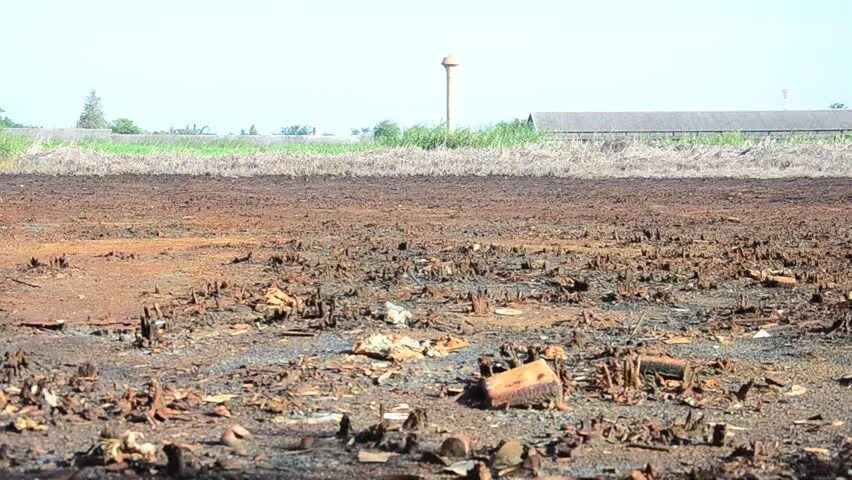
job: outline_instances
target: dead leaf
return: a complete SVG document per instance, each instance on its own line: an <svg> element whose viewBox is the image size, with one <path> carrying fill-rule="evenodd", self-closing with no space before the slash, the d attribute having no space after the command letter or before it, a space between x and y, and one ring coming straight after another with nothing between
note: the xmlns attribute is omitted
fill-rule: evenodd
<svg viewBox="0 0 852 480"><path fill-rule="evenodd" d="M41 424L34 420L25 416L21 416L17 418L10 424L13 429L20 433L28 430L33 431L45 431L48 429L47 425Z"/></svg>

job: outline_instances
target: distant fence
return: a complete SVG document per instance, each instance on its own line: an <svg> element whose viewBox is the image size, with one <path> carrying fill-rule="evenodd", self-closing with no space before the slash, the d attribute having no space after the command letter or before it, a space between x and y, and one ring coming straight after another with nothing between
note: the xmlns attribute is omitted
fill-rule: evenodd
<svg viewBox="0 0 852 480"><path fill-rule="evenodd" d="M563 131L543 132L554 138L589 140L605 140L619 138L644 139L675 139L701 137L710 137L730 134L753 138L776 138L781 139L795 136L814 137L834 137L852 134L852 130L828 130L822 131L818 130L772 131L748 131L718 130L716 131L625 131L603 132Z"/></svg>
<svg viewBox="0 0 852 480"><path fill-rule="evenodd" d="M122 134L113 134L110 129L54 129L32 128L7 128L0 131L9 134L47 141L63 141L74 142L94 139L107 140L117 143L206 143L229 142L241 142L259 145L304 144L352 144L367 141L369 137L360 136L296 135L184 135L162 134L142 134L138 135Z"/></svg>
<svg viewBox="0 0 852 480"><path fill-rule="evenodd" d="M109 139L112 134L111 129L60 129L38 128L3 128L0 132L13 135L49 141L53 140L60 141L77 141L89 139Z"/></svg>

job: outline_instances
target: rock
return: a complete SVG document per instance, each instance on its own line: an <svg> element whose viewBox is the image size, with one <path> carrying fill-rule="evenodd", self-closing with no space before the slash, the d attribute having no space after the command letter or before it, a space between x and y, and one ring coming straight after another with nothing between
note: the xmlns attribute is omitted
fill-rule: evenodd
<svg viewBox="0 0 852 480"><path fill-rule="evenodd" d="M253 437L251 433L244 427L238 424L234 424L231 429L238 438L243 439L252 439Z"/></svg>
<svg viewBox="0 0 852 480"><path fill-rule="evenodd" d="M241 447L241 442L231 428L229 428L224 431L219 440L220 444L233 448Z"/></svg>
<svg viewBox="0 0 852 480"><path fill-rule="evenodd" d="M515 440L511 440L503 443L494 454L494 458L492 464L495 468L500 469L510 467L521 464L523 461L523 445L519 442Z"/></svg>
<svg viewBox="0 0 852 480"><path fill-rule="evenodd" d="M766 331L767 330L761 329L759 330L759 331L754 334L752 338L757 339L768 338L772 336Z"/></svg>
<svg viewBox="0 0 852 480"><path fill-rule="evenodd" d="M562 383L543 358L535 361L492 376L484 380L483 386L490 408L497 409L518 405L542 405L550 403L560 403L562 399Z"/></svg>
<svg viewBox="0 0 852 480"><path fill-rule="evenodd" d="M251 432L239 425L234 425L224 431L220 439L220 443L234 449L238 454L242 455L246 452L243 440L247 440L252 438Z"/></svg>
<svg viewBox="0 0 852 480"><path fill-rule="evenodd" d="M223 405L216 405L211 412L211 416L222 417L231 418L231 414L229 410Z"/></svg>
<svg viewBox="0 0 852 480"><path fill-rule="evenodd" d="M465 458L469 457L472 449L472 442L469 436L464 433L458 433L445 439L440 448L440 455L444 457L457 458Z"/></svg>
<svg viewBox="0 0 852 480"><path fill-rule="evenodd" d="M398 328L407 328L407 321L412 318L412 313L403 307L389 302L385 302L386 314L386 322Z"/></svg>
<svg viewBox="0 0 852 480"><path fill-rule="evenodd" d="M767 384L774 385L780 387L786 387L790 382L780 376L767 374L765 376L765 380Z"/></svg>
<svg viewBox="0 0 852 480"><path fill-rule="evenodd" d="M767 278L766 281L767 286L778 287L792 287L796 285L797 281L794 277L777 275L772 275Z"/></svg>

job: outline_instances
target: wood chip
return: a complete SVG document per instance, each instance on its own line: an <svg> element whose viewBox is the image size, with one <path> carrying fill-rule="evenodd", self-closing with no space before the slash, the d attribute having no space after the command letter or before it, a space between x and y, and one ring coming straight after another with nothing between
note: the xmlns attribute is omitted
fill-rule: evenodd
<svg viewBox="0 0 852 480"><path fill-rule="evenodd" d="M826 457L830 457L830 452L828 449L822 448L809 447L807 448L803 448L803 451L819 456Z"/></svg>
<svg viewBox="0 0 852 480"><path fill-rule="evenodd" d="M64 328L65 324L65 319L58 319L60 320L38 321L27 321L19 323L18 325L33 328L37 328L49 330L60 330Z"/></svg>
<svg viewBox="0 0 852 480"><path fill-rule="evenodd" d="M217 394L213 395L207 395L202 398L203 401L209 403L220 403L218 404L224 403L238 396L237 394Z"/></svg>
<svg viewBox="0 0 852 480"><path fill-rule="evenodd" d="M562 401L562 383L544 359L540 359L534 362L494 375L486 379L484 383L484 389L491 408L498 409L516 405L539 405L551 402L558 403Z"/></svg>
<svg viewBox="0 0 852 480"><path fill-rule="evenodd" d="M397 454L393 452L374 451L360 450L358 453L358 461L361 463L386 463L389 459Z"/></svg>
<svg viewBox="0 0 852 480"><path fill-rule="evenodd" d="M494 312L495 314L503 316L518 316L523 314L522 310L511 308L497 308Z"/></svg>

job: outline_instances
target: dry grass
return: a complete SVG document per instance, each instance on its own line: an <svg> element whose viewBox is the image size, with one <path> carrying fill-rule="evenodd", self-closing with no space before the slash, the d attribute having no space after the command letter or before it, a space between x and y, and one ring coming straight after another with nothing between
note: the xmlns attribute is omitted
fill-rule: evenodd
<svg viewBox="0 0 852 480"><path fill-rule="evenodd" d="M401 176L424 175L435 176L492 175L578 177L583 178L628 177L735 177L770 178L806 176L852 176L852 142L789 144L767 141L748 147L725 145L693 145L651 144L639 141L610 141L597 143L561 142L528 145L502 149L463 149L425 151L418 148L405 148L331 154L309 153L253 153L222 156L196 156L179 153L127 154L102 153L71 146L45 152L32 149L7 169L4 173L29 173L63 175L167 174L238 176L276 175L302 176L321 175L354 176Z"/></svg>

